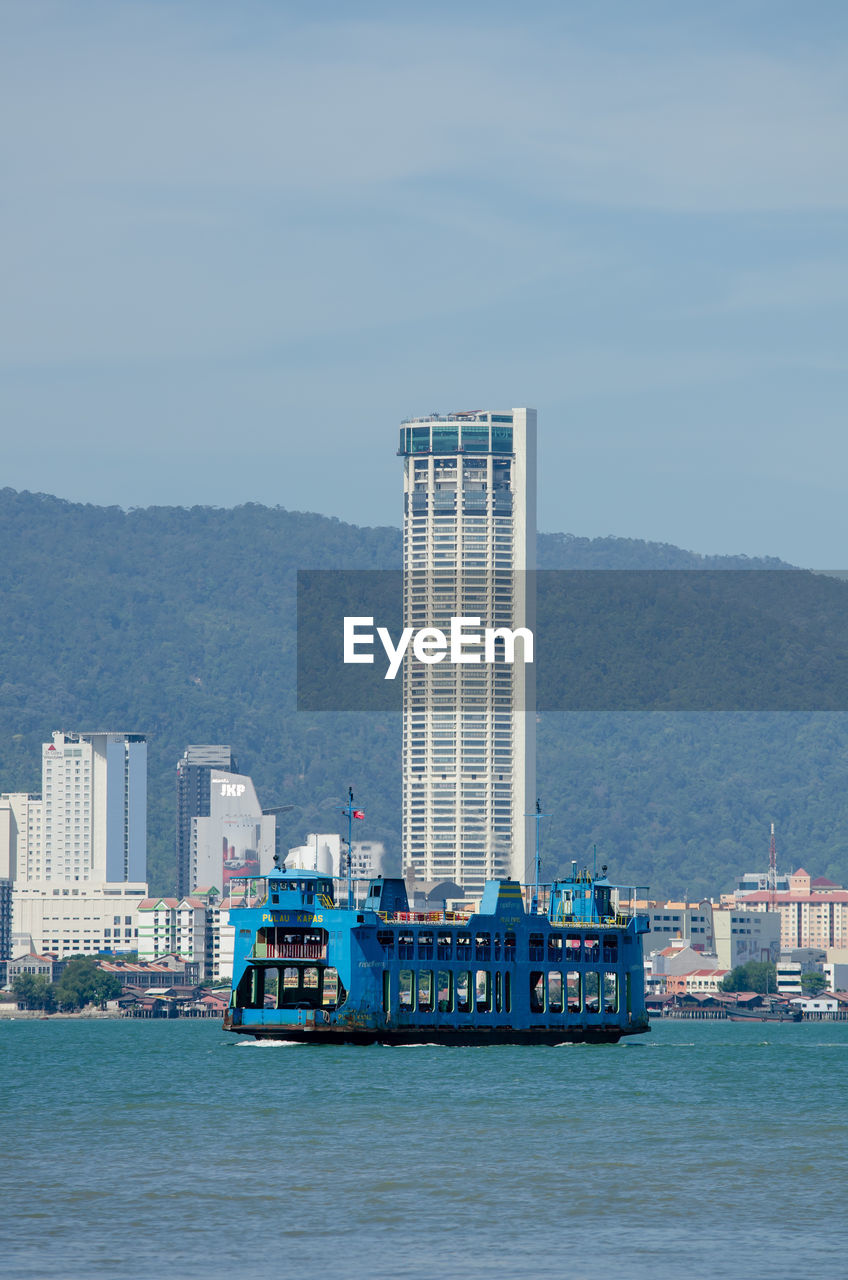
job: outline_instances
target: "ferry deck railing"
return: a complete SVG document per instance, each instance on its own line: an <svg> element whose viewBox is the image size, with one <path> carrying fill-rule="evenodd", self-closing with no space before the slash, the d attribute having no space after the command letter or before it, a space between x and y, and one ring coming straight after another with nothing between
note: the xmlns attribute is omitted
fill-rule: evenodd
<svg viewBox="0 0 848 1280"><path fill-rule="evenodd" d="M253 949L252 957L258 959L302 959L321 960L326 959L326 946L321 944L288 944L260 943L256 942Z"/></svg>

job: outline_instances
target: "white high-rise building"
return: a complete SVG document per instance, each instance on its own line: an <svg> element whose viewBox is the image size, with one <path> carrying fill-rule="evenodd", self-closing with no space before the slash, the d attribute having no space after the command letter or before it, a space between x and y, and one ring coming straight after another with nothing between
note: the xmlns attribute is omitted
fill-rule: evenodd
<svg viewBox="0 0 848 1280"><path fill-rule="evenodd" d="M0 878L25 881L42 879L42 826L43 806L41 797L26 793L5 793L0 796Z"/></svg>
<svg viewBox="0 0 848 1280"><path fill-rule="evenodd" d="M528 880L526 818L535 803L535 668L522 662L520 639L514 663L405 662L403 680L403 867L425 880L455 880L471 895L479 894L487 878L511 875L523 881ZM499 413L480 411L414 418L401 426L399 454L404 458L404 627L449 629L451 617L481 618L481 627L532 627L536 529L536 412L528 408Z"/></svg>
<svg viewBox="0 0 848 1280"><path fill-rule="evenodd" d="M145 735L103 731L92 733L53 732L51 743L43 745L43 813L41 874L32 878L42 881L89 882L145 882L146 874L147 747Z"/></svg>

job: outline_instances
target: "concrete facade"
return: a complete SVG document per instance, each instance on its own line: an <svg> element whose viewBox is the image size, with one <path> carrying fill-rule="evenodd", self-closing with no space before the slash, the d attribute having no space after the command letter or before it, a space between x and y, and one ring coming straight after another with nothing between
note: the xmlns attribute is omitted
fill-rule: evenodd
<svg viewBox="0 0 848 1280"><path fill-rule="evenodd" d="M426 663L407 658L403 672L402 817L402 871L412 869L419 880L455 880L471 896L481 893L485 879L510 875L526 883L529 872L526 816L535 804L535 667L522 661L520 639L515 662ZM536 412L524 408L502 413L476 411L410 419L401 426L399 454L404 458L403 592L405 628L436 627L448 633L452 616L479 619L479 627L532 628L536 529Z"/></svg>
<svg viewBox="0 0 848 1280"><path fill-rule="evenodd" d="M41 797L30 793L5 793L0 796L0 877L12 880L37 880L42 878L43 845L42 836L43 804Z"/></svg>
<svg viewBox="0 0 848 1280"><path fill-rule="evenodd" d="M51 882L15 883L12 892L13 914L13 955L23 952L50 953L64 959L76 954L94 955L101 951L131 951L136 949L138 938L137 904L148 894L146 883L93 883Z"/></svg>
<svg viewBox="0 0 848 1280"><path fill-rule="evenodd" d="M51 742L42 749L43 805L41 880L98 883L143 882L146 878L147 746L144 735L106 731L91 733L54 732Z"/></svg>
<svg viewBox="0 0 848 1280"><path fill-rule="evenodd" d="M214 885L223 891L232 877L268 874L273 868L276 849L276 815L262 812L251 777L215 769L210 772L209 816L192 818L191 892Z"/></svg>

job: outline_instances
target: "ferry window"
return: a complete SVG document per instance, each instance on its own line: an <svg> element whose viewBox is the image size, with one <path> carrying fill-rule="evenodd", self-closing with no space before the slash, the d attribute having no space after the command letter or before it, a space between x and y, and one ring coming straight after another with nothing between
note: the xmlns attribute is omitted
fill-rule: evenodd
<svg viewBox="0 0 848 1280"><path fill-rule="evenodd" d="M394 951L394 944L395 936L393 930L378 930L377 935L377 940L386 952L391 953Z"/></svg>
<svg viewBox="0 0 848 1280"><path fill-rule="evenodd" d="M603 958L606 963L616 963L618 956L618 939L616 934L605 934L603 940Z"/></svg>
<svg viewBox="0 0 848 1280"><path fill-rule="evenodd" d="M476 992L476 1006L477 1012L483 1012L487 1013L491 1011L492 1004L491 997L491 976L488 970L478 970L476 974L475 990Z"/></svg>
<svg viewBox="0 0 848 1280"><path fill-rule="evenodd" d="M581 984L580 973L577 971L569 971L566 976L567 998L567 1007L569 1013L579 1013L581 1009Z"/></svg>
<svg viewBox="0 0 848 1280"><path fill-rule="evenodd" d="M538 933L531 933L529 936L529 960L541 960L543 957L544 939L542 934Z"/></svg>
<svg viewBox="0 0 848 1280"><path fill-rule="evenodd" d="M272 904L279 904L279 893L271 893L271 900Z"/></svg>
<svg viewBox="0 0 848 1280"><path fill-rule="evenodd" d="M560 972L551 970L548 974L548 1000L549 1012L559 1014L563 1012L563 988L562 975Z"/></svg>
<svg viewBox="0 0 848 1280"><path fill-rule="evenodd" d="M511 974L507 971L504 975L504 1001L505 1011L510 1014L511 1011Z"/></svg>
<svg viewBox="0 0 848 1280"><path fill-rule="evenodd" d="M618 979L617 974L608 972L603 974L604 1006L604 1012L610 1014L614 1014L618 1012Z"/></svg>
<svg viewBox="0 0 848 1280"><path fill-rule="evenodd" d="M431 959L433 952L433 933L428 931L426 932L421 931L418 936L418 954L420 959Z"/></svg>
<svg viewBox="0 0 848 1280"><path fill-rule="evenodd" d="M414 973L410 970L401 970L399 974L399 1006L401 1010L408 1011L414 1009L415 992L414 979Z"/></svg>
<svg viewBox="0 0 848 1280"><path fill-rule="evenodd" d="M574 963L578 963L582 960L581 949L581 935L571 934L566 937L566 962Z"/></svg>
<svg viewBox="0 0 848 1280"><path fill-rule="evenodd" d="M319 984L319 972L317 967L304 967L303 974L303 988L317 991Z"/></svg>
<svg viewBox="0 0 848 1280"><path fill-rule="evenodd" d="M299 985L299 976L297 967L291 966L283 969L283 986L284 990L295 990Z"/></svg>
<svg viewBox="0 0 848 1280"><path fill-rule="evenodd" d="M338 973L335 967L329 966L324 970L323 979L323 986L322 1003L324 1007L334 1008L338 1002L338 990L339 986Z"/></svg>
<svg viewBox="0 0 848 1280"><path fill-rule="evenodd" d="M438 1011L441 1013L449 1013L453 1011L453 976L451 972L446 970L438 971L437 983L438 981Z"/></svg>
<svg viewBox="0 0 848 1280"><path fill-rule="evenodd" d="M544 972L538 971L530 971L529 979L530 985L530 1004L531 1012L535 1013L544 1012L545 1006L545 976Z"/></svg>
<svg viewBox="0 0 848 1280"><path fill-rule="evenodd" d="M514 960L516 948L516 936L514 932L507 932L504 936L504 958L507 960Z"/></svg>
<svg viewBox="0 0 848 1280"><path fill-rule="evenodd" d="M502 982L502 974L499 969L495 974L495 1009L496 1013L501 1013L503 1005Z"/></svg>
<svg viewBox="0 0 848 1280"><path fill-rule="evenodd" d="M595 971L590 971L585 974L584 995L584 1006L586 1013L598 1013L600 1008L599 999L599 974Z"/></svg>
<svg viewBox="0 0 848 1280"><path fill-rule="evenodd" d="M597 936L586 936L584 940L584 958L586 962L596 962L599 958L599 940Z"/></svg>
<svg viewBox="0 0 848 1280"><path fill-rule="evenodd" d="M477 959L489 959L491 952L491 934L487 933L477 933L475 937L475 950Z"/></svg>
<svg viewBox="0 0 848 1280"><path fill-rule="evenodd" d="M559 934L550 934L548 937L548 961L552 963L560 963L562 956L562 936Z"/></svg>
<svg viewBox="0 0 848 1280"><path fill-rule="evenodd" d="M419 1012L428 1013L433 1011L433 975L432 971L426 970L420 970L418 976L418 1006Z"/></svg>
<svg viewBox="0 0 848 1280"><path fill-rule="evenodd" d="M275 969L266 969L265 974L264 997L263 1003L267 1007L276 1008L278 1004L278 971Z"/></svg>
<svg viewBox="0 0 848 1280"><path fill-rule="evenodd" d="M398 954L400 959L409 959L413 958L414 937L412 933L399 933L398 938Z"/></svg>
<svg viewBox="0 0 848 1280"><path fill-rule="evenodd" d="M452 959L452 934L449 932L439 932L437 936L438 959Z"/></svg>
<svg viewBox="0 0 848 1280"><path fill-rule="evenodd" d="M631 976L629 972L625 976L626 1013L630 1016L632 1007L631 1002Z"/></svg>
<svg viewBox="0 0 848 1280"><path fill-rule="evenodd" d="M494 960L500 960L501 956L501 935L497 932L494 936Z"/></svg>
<svg viewBox="0 0 848 1280"><path fill-rule="evenodd" d="M470 955L471 937L470 933L458 933L456 937L457 958L466 958Z"/></svg>
<svg viewBox="0 0 848 1280"><path fill-rule="evenodd" d="M471 1010L471 975L469 971L462 971L457 974L456 981L456 1011L459 1013L469 1013Z"/></svg>

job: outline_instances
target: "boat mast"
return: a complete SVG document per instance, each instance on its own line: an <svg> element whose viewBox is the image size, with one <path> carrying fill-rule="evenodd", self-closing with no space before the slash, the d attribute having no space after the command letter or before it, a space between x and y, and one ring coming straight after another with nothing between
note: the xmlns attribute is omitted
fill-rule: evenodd
<svg viewBox="0 0 848 1280"><path fill-rule="evenodd" d="M550 815L541 813L541 800L537 798L534 812L524 816L535 818L535 865L534 888L531 906L531 914L536 914L538 910L540 883L540 823L542 818Z"/></svg>

